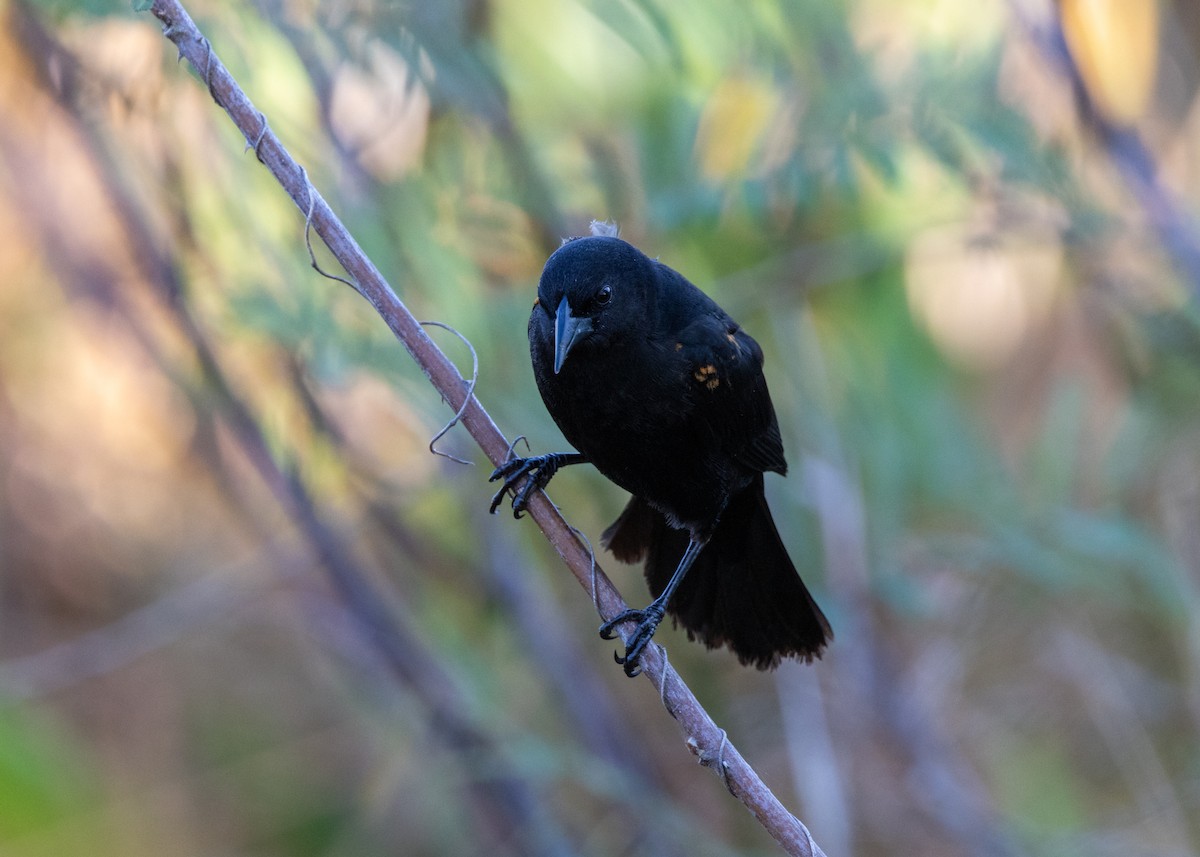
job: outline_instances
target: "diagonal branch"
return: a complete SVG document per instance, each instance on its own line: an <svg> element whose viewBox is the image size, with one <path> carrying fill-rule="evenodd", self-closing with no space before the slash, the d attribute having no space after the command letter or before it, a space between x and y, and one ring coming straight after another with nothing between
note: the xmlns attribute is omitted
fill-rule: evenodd
<svg viewBox="0 0 1200 857"><path fill-rule="evenodd" d="M1200 231L1195 220L1162 180L1154 155L1135 127L1122 125L1106 117L1083 81L1080 70L1069 50L1057 6L1044 20L1040 20L1016 0L1009 0L1008 6L1015 23L1051 66L1070 83L1083 124L1089 129L1129 188L1155 234L1195 299L1200 298Z"/></svg>
<svg viewBox="0 0 1200 857"><path fill-rule="evenodd" d="M212 47L177 0L154 0L151 11L164 25L163 34L174 43L203 79L215 101L226 111L261 161L275 176L352 279L354 289L369 301L420 367L441 396L461 417L461 422L492 463L499 464L508 456L509 444L453 364L431 340L315 188L214 53ZM665 650L655 645L643 656L644 675L654 684L668 712L679 721L688 748L698 756L701 764L715 769L731 793L740 800L789 854L805 857L824 856L805 827L779 801L731 743L666 660ZM627 607L623 599L555 507L541 491L529 502L529 513L605 617L614 615Z"/></svg>

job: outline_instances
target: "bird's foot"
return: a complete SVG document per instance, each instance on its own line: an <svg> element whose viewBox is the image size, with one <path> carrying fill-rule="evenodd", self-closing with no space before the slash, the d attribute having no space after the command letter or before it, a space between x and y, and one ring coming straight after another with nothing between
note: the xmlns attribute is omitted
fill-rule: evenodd
<svg viewBox="0 0 1200 857"><path fill-rule="evenodd" d="M629 621L636 621L637 625L632 634L628 637L624 656L614 653L614 658L617 663L622 665L627 676L633 677L641 673L640 658L653 636L664 615L664 609L654 602L645 609L627 609L600 626L599 633L603 639L610 640L616 638L616 626Z"/></svg>
<svg viewBox="0 0 1200 857"><path fill-rule="evenodd" d="M515 518L520 518L525 510L532 492L545 487L558 469L566 463L567 456L561 453L551 453L543 455L523 458L513 458L496 468L489 478L489 482L504 479L502 486L494 495L488 512L494 514L503 501L506 494L511 492L513 497L512 507ZM517 488L517 482L528 476L524 484Z"/></svg>

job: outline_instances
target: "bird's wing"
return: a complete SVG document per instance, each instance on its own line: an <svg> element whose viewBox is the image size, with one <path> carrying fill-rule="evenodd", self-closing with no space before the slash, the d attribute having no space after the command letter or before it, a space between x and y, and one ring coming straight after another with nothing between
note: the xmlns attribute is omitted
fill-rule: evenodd
<svg viewBox="0 0 1200 857"><path fill-rule="evenodd" d="M693 400L697 414L702 414L728 453L741 464L753 470L786 473L786 464L778 424L762 370L763 354L759 344L721 310L695 320L680 334L680 350L691 373L689 382L694 384Z"/></svg>

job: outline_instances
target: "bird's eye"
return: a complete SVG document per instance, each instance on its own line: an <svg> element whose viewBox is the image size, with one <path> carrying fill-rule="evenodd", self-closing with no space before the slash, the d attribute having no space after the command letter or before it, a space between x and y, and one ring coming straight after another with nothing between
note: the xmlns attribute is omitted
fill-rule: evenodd
<svg viewBox="0 0 1200 857"><path fill-rule="evenodd" d="M595 299L598 304L604 305L610 302L612 295L612 288L605 284L596 295Z"/></svg>

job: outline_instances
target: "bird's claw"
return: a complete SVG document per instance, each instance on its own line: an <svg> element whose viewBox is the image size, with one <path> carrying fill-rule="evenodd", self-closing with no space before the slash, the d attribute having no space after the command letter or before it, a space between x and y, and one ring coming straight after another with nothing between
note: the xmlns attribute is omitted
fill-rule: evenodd
<svg viewBox="0 0 1200 857"><path fill-rule="evenodd" d="M626 650L623 656L614 651L614 661L623 666L626 676L634 677L641 673L640 658L653 636L664 615L663 610L652 604L644 610L628 609L602 624L599 630L600 637L607 640L615 639L617 626L628 621L636 621L637 625L633 632L626 640Z"/></svg>
<svg viewBox="0 0 1200 857"><path fill-rule="evenodd" d="M520 519L531 494L535 489L544 487L553 473L542 469L547 456L537 456L528 458L513 458L497 467L489 478L489 483L500 479L504 480L501 487L493 496L489 509L490 514L494 514L502 503L506 494L511 492L513 497L512 507L515 518ZM532 472L533 476L526 481L524 485L517 489L516 483Z"/></svg>
<svg viewBox="0 0 1200 857"><path fill-rule="evenodd" d="M503 501L506 494L512 491L514 517L519 519L528 501L528 497L535 480L531 479L518 491L514 484L536 467L536 462L529 458L514 458L497 467L489 477L489 483L504 478L503 486L494 494L489 507L489 513L494 514Z"/></svg>

